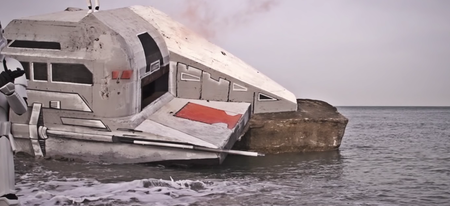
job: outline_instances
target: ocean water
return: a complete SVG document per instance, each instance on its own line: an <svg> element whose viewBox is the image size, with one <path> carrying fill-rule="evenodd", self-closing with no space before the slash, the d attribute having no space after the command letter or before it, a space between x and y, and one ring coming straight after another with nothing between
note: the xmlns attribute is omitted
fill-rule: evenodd
<svg viewBox="0 0 450 206"><path fill-rule="evenodd" d="M193 206L208 205L450 205L450 107L339 107L338 110L350 120L341 147L339 151L310 153L271 155L263 157L254 157L228 156L223 165L211 167L181 168L166 168L162 166L134 165L101 165L89 163L67 162L44 160L36 161L30 158L20 157L16 159L18 194L23 205L49 206L58 205L189 205Z"/></svg>

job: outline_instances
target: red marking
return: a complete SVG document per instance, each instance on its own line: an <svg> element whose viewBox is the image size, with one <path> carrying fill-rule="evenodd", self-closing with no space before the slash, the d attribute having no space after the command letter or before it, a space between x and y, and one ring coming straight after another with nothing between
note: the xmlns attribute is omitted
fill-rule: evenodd
<svg viewBox="0 0 450 206"><path fill-rule="evenodd" d="M119 77L120 71L112 71L112 79L118 79Z"/></svg>
<svg viewBox="0 0 450 206"><path fill-rule="evenodd" d="M131 78L133 71L134 70L126 70L122 72L121 79L131 79Z"/></svg>
<svg viewBox="0 0 450 206"><path fill-rule="evenodd" d="M243 114L238 114L233 116L229 115L223 110L221 110L201 105L189 102L180 110L174 116L205 123L209 124L220 123L226 123L229 129L234 128L239 120Z"/></svg>

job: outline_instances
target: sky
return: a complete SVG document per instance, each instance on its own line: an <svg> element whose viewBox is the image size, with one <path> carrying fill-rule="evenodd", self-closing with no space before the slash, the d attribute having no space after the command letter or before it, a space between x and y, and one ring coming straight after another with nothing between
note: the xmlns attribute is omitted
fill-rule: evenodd
<svg viewBox="0 0 450 206"><path fill-rule="evenodd" d="M249 64L279 83L300 98L323 100L335 106L450 106L450 1L446 0L163 0L100 0L102 10L137 5L145 5L157 8ZM41 0L37 1L23 0L0 0L0 18L4 28L12 19L64 10L68 7L86 8L86 0Z"/></svg>

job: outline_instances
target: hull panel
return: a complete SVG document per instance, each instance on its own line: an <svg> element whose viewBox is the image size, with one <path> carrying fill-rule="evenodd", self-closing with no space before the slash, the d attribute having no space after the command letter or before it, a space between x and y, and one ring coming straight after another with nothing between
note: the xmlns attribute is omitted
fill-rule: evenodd
<svg viewBox="0 0 450 206"><path fill-rule="evenodd" d="M45 157L50 158L63 158L97 162L122 164L127 163L177 162L191 163L196 162L209 162L209 164L221 164L228 153L232 153L237 151L229 151L239 137L245 133L244 129L250 120L250 103L220 102L174 98L152 114L144 115L149 117L136 127L128 130L98 131L78 126L56 125L45 127L41 126L39 131L33 131L38 129L36 124L13 124L12 131L17 138L18 152L23 152L37 156L31 142L34 141L39 142ZM30 116L41 116L41 110L30 112ZM29 138L32 133L40 134L39 138ZM242 155L249 155L242 151Z"/></svg>

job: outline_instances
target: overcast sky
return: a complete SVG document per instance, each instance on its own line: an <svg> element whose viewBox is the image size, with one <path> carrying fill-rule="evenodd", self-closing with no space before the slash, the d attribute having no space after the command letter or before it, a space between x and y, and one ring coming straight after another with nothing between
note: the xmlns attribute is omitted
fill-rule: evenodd
<svg viewBox="0 0 450 206"><path fill-rule="evenodd" d="M101 9L116 8L140 4L152 6L167 13L184 24L202 34L215 43L247 62L291 91L299 98L308 98L324 100L336 106L450 106L450 1L444 0L255 0L101 0ZM85 0L1 0L0 19L4 26L15 18L64 10L68 6L86 8Z"/></svg>

